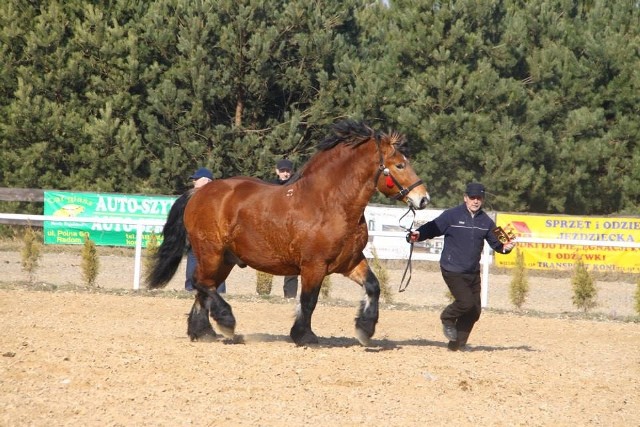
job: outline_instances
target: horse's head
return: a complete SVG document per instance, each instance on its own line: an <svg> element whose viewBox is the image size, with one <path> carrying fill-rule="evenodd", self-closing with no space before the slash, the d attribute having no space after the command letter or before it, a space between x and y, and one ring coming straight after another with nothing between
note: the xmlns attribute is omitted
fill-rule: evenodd
<svg viewBox="0 0 640 427"><path fill-rule="evenodd" d="M331 133L318 145L319 151L326 153L321 156L314 156L300 173L309 176L321 170L323 175L330 174L330 178L335 178L335 171L348 168L351 176L348 181L353 184L355 174L360 179L369 180L372 168L377 167L374 183L377 189L388 197L403 201L415 209L422 209L426 207L430 200L426 187L409 163L404 137L398 133L393 132L389 135L377 132L364 123L351 120L344 120L333 124ZM359 159L359 165L363 169L359 171L354 166L354 155ZM377 164L370 164L369 154L376 156ZM329 166L333 168L334 174L326 171ZM340 150L332 150L336 147L344 147ZM372 193L366 194L368 201Z"/></svg>
<svg viewBox="0 0 640 427"><path fill-rule="evenodd" d="M405 140L403 136L395 132L388 134L376 134L376 141L380 158L380 162L378 172L376 176L376 183L377 189L388 197L403 201L408 204L411 208L418 209L422 209L426 207L430 199L426 186L416 173L405 154L404 144Z"/></svg>

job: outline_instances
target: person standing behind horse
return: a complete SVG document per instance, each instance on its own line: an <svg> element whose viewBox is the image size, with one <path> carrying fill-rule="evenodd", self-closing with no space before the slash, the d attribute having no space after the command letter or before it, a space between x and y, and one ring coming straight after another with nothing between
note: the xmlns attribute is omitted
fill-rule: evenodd
<svg viewBox="0 0 640 427"><path fill-rule="evenodd" d="M516 244L512 241L503 245L492 232L495 227L494 221L482 210L485 194L485 187L479 183L468 183L463 197L464 203L445 211L435 219L424 224L412 232L409 237L412 242L425 240L444 235L444 245L440 260L441 273L445 282L454 298L454 302L446 307L440 316L445 337L449 340L448 349L454 351L466 349L467 341L475 323L479 320L481 312L481 288L480 261L485 239L496 253L508 254Z"/></svg>
<svg viewBox="0 0 640 427"><path fill-rule="evenodd" d="M185 289L189 292L194 290L193 282L195 271L197 264L197 260L190 246L187 252L187 263L186 270ZM213 174L209 169L202 167L197 169L195 173L189 177L193 185L193 191L196 191L203 186L213 180ZM226 293L226 283L222 282L216 291L219 293Z"/></svg>
<svg viewBox="0 0 640 427"><path fill-rule="evenodd" d="M277 160L275 169L276 177L272 182L280 185L284 185L289 181L293 174L294 165L290 160L286 159ZM283 286L284 298L297 298L298 282L298 276L285 276Z"/></svg>

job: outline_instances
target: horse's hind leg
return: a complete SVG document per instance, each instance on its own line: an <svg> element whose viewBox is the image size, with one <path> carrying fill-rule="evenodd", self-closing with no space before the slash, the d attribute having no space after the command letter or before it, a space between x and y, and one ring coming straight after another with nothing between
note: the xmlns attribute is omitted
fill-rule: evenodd
<svg viewBox="0 0 640 427"><path fill-rule="evenodd" d="M228 338L232 338L235 334L236 320L232 312L231 306L216 292L210 292L208 300L208 305L207 307L212 318L215 320L218 327L223 335Z"/></svg>
<svg viewBox="0 0 640 427"><path fill-rule="evenodd" d="M216 335L209 320L209 311L207 307L208 303L207 301L209 297L205 291L199 290L188 317L188 326L187 333L191 340L194 341L215 337Z"/></svg>
<svg viewBox="0 0 640 427"><path fill-rule="evenodd" d="M351 273L348 277L360 284L364 287L366 295L360 306L356 320L356 337L362 345L369 345L371 337L374 335L379 316L379 305L380 287L378 279L369 267L365 258L360 263Z"/></svg>
<svg viewBox="0 0 640 427"><path fill-rule="evenodd" d="M236 321L230 305L220 296L216 289L228 276L234 265L223 263L220 251L210 246L200 246L196 249L198 262L194 276L196 281L195 288L199 291L189 316L188 333L192 340L198 339L203 335L211 335L213 329L209 320L209 314L215 320L222 334L229 338L234 336Z"/></svg>
<svg viewBox="0 0 640 427"><path fill-rule="evenodd" d="M197 295L188 318L188 326L187 335L194 341L213 337L217 336L209 320L209 314L215 320L223 335L228 338L234 337L236 321L230 305L216 292L199 286Z"/></svg>

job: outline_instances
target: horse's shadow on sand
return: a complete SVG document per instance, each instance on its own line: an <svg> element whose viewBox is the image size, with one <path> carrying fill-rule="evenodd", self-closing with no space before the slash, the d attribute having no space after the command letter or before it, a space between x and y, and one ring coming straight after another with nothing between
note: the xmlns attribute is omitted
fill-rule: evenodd
<svg viewBox="0 0 640 427"><path fill-rule="evenodd" d="M380 352L390 350L396 350L406 347L420 347L447 348L447 343L442 341L436 341L423 339L391 340L386 339L372 339L368 346L364 346L365 352ZM287 335L262 333L249 333L251 334L239 335L231 339L223 339L222 342L226 344L249 344L255 342L281 342L289 344L293 344L290 337ZM352 337L342 337L333 336L329 337L318 337L318 344L313 344L303 345L300 347L321 348L340 348L363 347L359 341ZM535 352L539 351L527 345L511 346L469 346L464 352L486 352L507 351L518 350L516 351Z"/></svg>

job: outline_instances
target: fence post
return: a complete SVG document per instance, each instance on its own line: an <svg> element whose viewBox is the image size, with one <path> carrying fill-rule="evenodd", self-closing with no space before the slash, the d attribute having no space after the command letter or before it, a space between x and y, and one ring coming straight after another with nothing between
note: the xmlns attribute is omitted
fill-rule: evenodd
<svg viewBox="0 0 640 427"><path fill-rule="evenodd" d="M489 266L491 258L490 253L491 249L485 240L483 250L481 267L482 271L481 302L481 307L486 308L488 303L489 283Z"/></svg>
<svg viewBox="0 0 640 427"><path fill-rule="evenodd" d="M140 287L141 265L142 244L143 230L144 226L140 221L136 225L136 244L135 248L134 271L134 280L133 289L138 291Z"/></svg>

